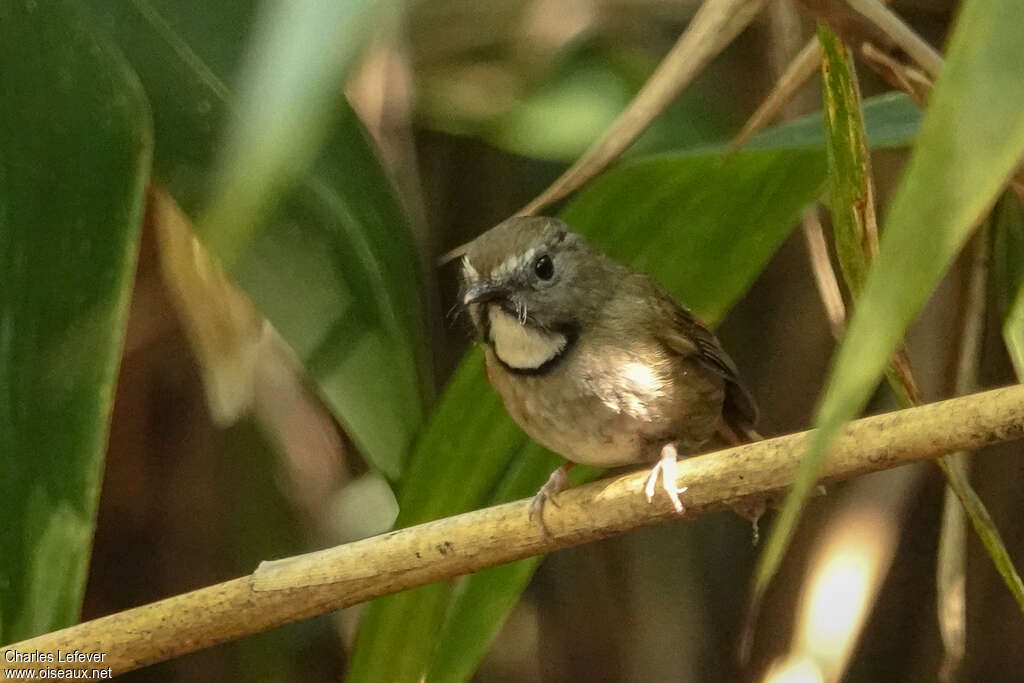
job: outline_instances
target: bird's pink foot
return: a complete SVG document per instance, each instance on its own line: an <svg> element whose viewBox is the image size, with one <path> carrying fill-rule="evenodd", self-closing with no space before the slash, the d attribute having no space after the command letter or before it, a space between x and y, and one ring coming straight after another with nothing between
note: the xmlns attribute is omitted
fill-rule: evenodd
<svg viewBox="0 0 1024 683"><path fill-rule="evenodd" d="M677 513L681 514L685 511L678 494L687 491L687 486L676 490L675 485L677 477L677 461L678 453L675 445L670 443L663 447L659 461L652 470L645 485L645 492L648 502L653 501L658 481L660 475L662 482L662 489L672 502Z"/></svg>

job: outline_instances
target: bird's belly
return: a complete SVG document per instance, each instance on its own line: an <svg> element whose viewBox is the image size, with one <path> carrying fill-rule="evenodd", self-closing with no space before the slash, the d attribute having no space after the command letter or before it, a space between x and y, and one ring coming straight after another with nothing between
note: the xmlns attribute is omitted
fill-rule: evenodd
<svg viewBox="0 0 1024 683"><path fill-rule="evenodd" d="M506 402L510 412L531 438L553 451L574 462L597 467L610 467L651 460L657 455L651 440L655 438L658 426L615 413L597 402L589 406L581 405L589 402L574 401L555 405L545 401L527 398L513 406L510 402Z"/></svg>
<svg viewBox="0 0 1024 683"><path fill-rule="evenodd" d="M630 395L617 402L598 392L576 391L568 396L556 387L565 386L564 378L549 376L512 375L488 362L492 384L502 397L509 413L532 439L573 462L599 467L609 467L656 461L662 447L669 442L677 443L680 452L691 452L711 436L720 409L721 393L717 385L709 385L710 394L677 392L671 395L661 394L653 398L643 411L634 404L642 403L643 395Z"/></svg>

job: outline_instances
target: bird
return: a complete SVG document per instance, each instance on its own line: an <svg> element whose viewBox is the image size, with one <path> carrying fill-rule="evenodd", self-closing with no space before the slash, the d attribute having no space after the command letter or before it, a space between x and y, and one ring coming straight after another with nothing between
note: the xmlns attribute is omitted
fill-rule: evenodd
<svg viewBox="0 0 1024 683"><path fill-rule="evenodd" d="M543 506L568 487L568 472L576 463L604 468L654 463L643 489L648 501L653 501L659 485L679 515L685 511L676 486L677 457L695 453L718 432L731 442L761 438L754 429L758 414L756 403L715 334L653 278L611 259L559 219L542 216L515 216L486 231L466 246L461 262L459 300L483 346L487 379L502 399L508 413L533 440L566 459L535 495L528 510L543 523Z"/></svg>

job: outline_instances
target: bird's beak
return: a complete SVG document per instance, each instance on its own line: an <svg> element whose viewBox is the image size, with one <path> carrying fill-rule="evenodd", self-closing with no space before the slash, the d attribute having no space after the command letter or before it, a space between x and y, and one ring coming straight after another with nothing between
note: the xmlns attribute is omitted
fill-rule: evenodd
<svg viewBox="0 0 1024 683"><path fill-rule="evenodd" d="M467 306L474 303L481 304L508 296L508 291L504 286L485 281L474 285L464 292L462 300L463 305Z"/></svg>

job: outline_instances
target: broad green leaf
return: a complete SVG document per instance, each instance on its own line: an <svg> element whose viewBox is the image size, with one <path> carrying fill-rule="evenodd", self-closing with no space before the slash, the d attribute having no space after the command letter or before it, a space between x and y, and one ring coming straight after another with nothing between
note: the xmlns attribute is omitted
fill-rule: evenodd
<svg viewBox="0 0 1024 683"><path fill-rule="evenodd" d="M78 620L90 552L108 428L152 150L151 119L138 80L115 49L86 30L75 5L67 2L17 3L0 3L0 180L0 562L0 643L12 642L72 624Z"/></svg>
<svg viewBox="0 0 1024 683"><path fill-rule="evenodd" d="M342 110L318 159L283 196L269 218L251 226L239 245L214 240L215 256L232 259L231 274L295 350L309 375L362 452L387 475L396 479L414 437L422 425L433 382L425 320L426 281L409 223L362 127L350 108L341 102ZM232 118L236 103L228 84L203 59L212 54L225 71L237 64L222 46L192 45L192 36L176 32L176 26L192 28L199 39L214 41L217 30L199 31L197 20L182 23L164 15L188 15L187 2L161 0L159 7L145 0L122 4L88 0L139 74L154 109L156 142L155 174L193 219L212 198L217 147Z"/></svg>
<svg viewBox="0 0 1024 683"><path fill-rule="evenodd" d="M464 361L451 380L417 444L399 492L400 510L396 528L469 510L480 505L512 458L526 443L525 436L507 416L500 400L487 384L480 350L473 350ZM363 614L347 676L354 681L392 681L419 680L428 661L450 592L449 583L437 583L374 601Z"/></svg>
<svg viewBox="0 0 1024 683"><path fill-rule="evenodd" d="M566 209L565 220L609 253L653 274L705 319L715 323L743 293L790 230L803 207L819 195L824 175L824 152L820 149L751 150L724 161L716 153L667 155L627 164L597 179ZM480 351L474 351L463 362L419 441L399 496L399 527L468 510L496 500L532 496L559 460L531 444L506 414L500 400L486 383ZM436 584L373 602L367 610L357 638L349 675L356 681L418 681L429 667L436 647L440 658L433 670L445 681L467 677L524 586L536 563L524 562L470 576L460 588L461 596L447 612L468 623L491 625L478 631L455 623L442 626L452 589L446 584ZM488 599L474 606L468 599L487 594ZM438 644L438 630L453 640Z"/></svg>
<svg viewBox="0 0 1024 683"><path fill-rule="evenodd" d="M808 494L814 485L829 446L844 424L863 408L897 344L961 246L994 203L1007 178L1024 153L1024 88L1024 53L1020 49L1020 4L1011 0L969 0L964 3L949 46L947 63L935 86L914 151L891 206L881 242L879 256L868 275L863 294L835 360L831 376L815 420L817 429L809 443L807 455L761 557L755 581L765 586L778 567Z"/></svg>
<svg viewBox="0 0 1024 683"><path fill-rule="evenodd" d="M824 155L821 149L750 150L725 160L716 154L660 156L622 166L594 180L568 207L562 217L601 249L655 277L706 322L718 322L744 292L791 229L802 208L817 197L822 187Z"/></svg>

